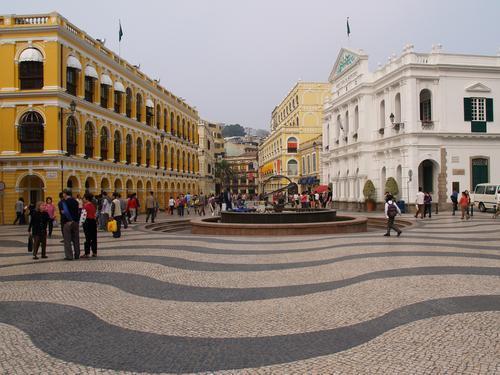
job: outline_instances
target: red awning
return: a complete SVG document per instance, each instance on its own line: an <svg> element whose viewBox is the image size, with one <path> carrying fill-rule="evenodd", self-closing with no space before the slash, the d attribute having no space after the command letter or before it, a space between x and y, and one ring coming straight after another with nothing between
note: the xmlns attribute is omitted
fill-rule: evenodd
<svg viewBox="0 0 500 375"><path fill-rule="evenodd" d="M328 185L320 185L315 189L318 193L322 193L328 190Z"/></svg>

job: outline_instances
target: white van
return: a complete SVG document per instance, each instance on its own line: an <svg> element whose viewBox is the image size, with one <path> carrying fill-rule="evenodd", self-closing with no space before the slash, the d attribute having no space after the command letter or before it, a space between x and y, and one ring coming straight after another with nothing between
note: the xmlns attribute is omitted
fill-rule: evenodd
<svg viewBox="0 0 500 375"><path fill-rule="evenodd" d="M500 185L487 183L483 183L477 185L474 192L474 205L479 208L480 212L484 212L488 209L495 209L500 195Z"/></svg>

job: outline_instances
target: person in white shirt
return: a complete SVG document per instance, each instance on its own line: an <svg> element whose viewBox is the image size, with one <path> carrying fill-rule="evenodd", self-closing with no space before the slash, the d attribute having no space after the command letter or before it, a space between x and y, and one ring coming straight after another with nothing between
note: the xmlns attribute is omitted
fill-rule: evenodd
<svg viewBox="0 0 500 375"><path fill-rule="evenodd" d="M169 202L169 209L170 215L173 215L175 207L175 199L172 197L170 197Z"/></svg>
<svg viewBox="0 0 500 375"><path fill-rule="evenodd" d="M121 204L118 193L114 192L113 195L113 200L111 204L111 217L112 217L116 220L117 226L117 231L113 233L113 237L118 239L121 235L121 227L122 215Z"/></svg>
<svg viewBox="0 0 500 375"><path fill-rule="evenodd" d="M424 207L425 195L423 191L422 187L419 187L419 191L416 196L416 199L417 211L415 215L415 218L417 218L420 213L420 216L423 220L424 211Z"/></svg>
<svg viewBox="0 0 500 375"><path fill-rule="evenodd" d="M386 236L390 236L390 232L392 228L396 232L398 237L400 236L402 232L394 223L395 219L398 214L401 215L401 211L400 209L394 201L394 199L392 195L388 195L387 200L385 204L385 215L387 219L387 230L386 234L383 235Z"/></svg>

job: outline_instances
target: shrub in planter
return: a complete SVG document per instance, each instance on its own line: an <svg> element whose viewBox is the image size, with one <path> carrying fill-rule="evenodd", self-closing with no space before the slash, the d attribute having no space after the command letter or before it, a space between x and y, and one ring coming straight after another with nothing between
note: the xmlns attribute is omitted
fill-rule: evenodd
<svg viewBox="0 0 500 375"><path fill-rule="evenodd" d="M374 201L375 195L375 187L372 181L368 179L365 183L363 190L363 195L364 195L368 211L373 211L375 207L375 199Z"/></svg>
<svg viewBox="0 0 500 375"><path fill-rule="evenodd" d="M385 191L389 192L395 199L398 196L399 192L398 185L396 181L393 177L389 177L386 181L385 186Z"/></svg>

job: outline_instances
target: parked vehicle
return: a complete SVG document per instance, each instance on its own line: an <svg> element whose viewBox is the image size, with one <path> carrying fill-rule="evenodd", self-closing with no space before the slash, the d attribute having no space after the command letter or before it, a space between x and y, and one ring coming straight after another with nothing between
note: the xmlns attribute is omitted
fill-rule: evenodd
<svg viewBox="0 0 500 375"><path fill-rule="evenodd" d="M500 184L482 183L484 184L478 184L475 189L473 199L474 204L482 213L489 209L496 209L496 205L500 194Z"/></svg>

